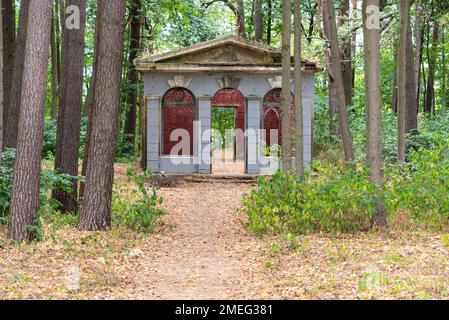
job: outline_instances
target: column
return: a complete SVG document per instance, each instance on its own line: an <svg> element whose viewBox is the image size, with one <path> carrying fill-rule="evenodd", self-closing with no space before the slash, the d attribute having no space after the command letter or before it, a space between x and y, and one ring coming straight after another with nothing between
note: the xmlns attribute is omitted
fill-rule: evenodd
<svg viewBox="0 0 449 320"><path fill-rule="evenodd" d="M196 131L198 136L196 141L197 147L197 153L194 155L197 157L198 169L198 173L207 174L211 174L211 113L212 97L208 96L197 97L198 103L198 114L197 129Z"/></svg>
<svg viewBox="0 0 449 320"><path fill-rule="evenodd" d="M245 134L246 138L246 163L245 167L248 174L260 174L260 165L259 161L260 157L260 134L261 124L262 102L262 97L251 96L246 98L247 102L246 123L246 130Z"/></svg>
<svg viewBox="0 0 449 320"><path fill-rule="evenodd" d="M160 138L161 134L160 119L160 107L161 97L159 96L152 95L146 97L147 107L146 105L147 117L147 168L152 170L155 174L160 172L159 160L160 162Z"/></svg>

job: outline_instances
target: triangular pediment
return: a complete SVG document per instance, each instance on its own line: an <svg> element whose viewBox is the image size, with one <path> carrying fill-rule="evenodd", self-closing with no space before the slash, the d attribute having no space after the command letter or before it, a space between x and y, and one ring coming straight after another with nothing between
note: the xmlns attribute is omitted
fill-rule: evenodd
<svg viewBox="0 0 449 320"><path fill-rule="evenodd" d="M236 36L227 36L225 37L216 39L165 53L157 54L153 54L145 53L135 61L138 70L142 71L159 70L172 70L171 68L178 70L183 70L190 66L195 66L200 70L217 70L217 68L237 68L241 67L250 68L279 68L281 64L281 49L253 41L246 40ZM316 64L304 61L303 64L307 66L316 67Z"/></svg>
<svg viewBox="0 0 449 320"><path fill-rule="evenodd" d="M279 49L274 47L268 46L234 36L230 36L222 38L216 39L198 44L185 48L161 54L143 56L137 61L141 63L165 63L190 64L225 65L268 65L280 63L281 54Z"/></svg>
<svg viewBox="0 0 449 320"><path fill-rule="evenodd" d="M160 60L157 62L164 63L191 64L196 64L200 65L202 64L213 65L270 65L275 63L273 56L271 53L246 48L233 44L222 44L222 45L193 52Z"/></svg>

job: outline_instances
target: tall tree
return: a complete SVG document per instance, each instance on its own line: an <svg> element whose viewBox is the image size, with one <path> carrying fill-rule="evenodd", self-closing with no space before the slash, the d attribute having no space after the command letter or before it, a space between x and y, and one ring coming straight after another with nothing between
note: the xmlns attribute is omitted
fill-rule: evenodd
<svg viewBox="0 0 449 320"><path fill-rule="evenodd" d="M6 127L6 117L8 113L8 109L10 104L10 93L12 85L12 79L14 60L16 28L15 13L15 1L11 0L2 0L2 24L0 25L2 28L3 41L1 44L3 47L3 53L2 57L3 61L3 78L2 82L3 90L3 120L0 126ZM3 137L6 131L4 132L0 132L0 140L4 139ZM4 145L1 142L0 145Z"/></svg>
<svg viewBox="0 0 449 320"><path fill-rule="evenodd" d="M328 25L330 38L330 49L333 73L336 89L336 98L341 134L343 143L345 160L349 161L353 160L354 156L352 139L349 124L348 114L346 100L345 90L343 82L341 58L339 47L339 43L335 13L334 0L326 0Z"/></svg>
<svg viewBox="0 0 449 320"><path fill-rule="evenodd" d="M262 5L262 0L254 0L254 16L255 36L255 41L260 42L262 41L263 31L263 26Z"/></svg>
<svg viewBox="0 0 449 320"><path fill-rule="evenodd" d="M51 88L52 94L51 117L54 120L56 120L59 101L59 78L58 64L59 54L59 43L58 39L56 21L58 18L59 13L54 9L57 9L56 6L53 9L51 23ZM58 4L58 0L54 3Z"/></svg>
<svg viewBox="0 0 449 320"><path fill-rule="evenodd" d="M236 0L237 4L237 16L238 34L239 36L245 39L247 38L246 27L245 16L245 12L244 1L242 0Z"/></svg>
<svg viewBox="0 0 449 320"><path fill-rule="evenodd" d="M325 39L325 47L324 58L326 62L326 68L328 75L328 83L327 81L328 89L329 111L329 129L332 133L337 134L337 127L334 120L337 113L337 93L335 81L334 76L334 71L332 65L331 53L330 46L331 48L330 37L329 20L327 8L327 0L321 0L321 5L323 28L323 33L322 35Z"/></svg>
<svg viewBox="0 0 449 320"><path fill-rule="evenodd" d="M35 226L39 203L39 182L41 167L41 151L43 140L43 131L45 108L45 91L47 80L51 25L52 0L30 1L29 12L29 22L26 33L26 43L24 57L23 78L17 147L17 154L14 169L9 216L8 233L9 238L17 241L32 240L34 236L31 226Z"/></svg>
<svg viewBox="0 0 449 320"><path fill-rule="evenodd" d="M343 41L343 48L341 49L342 69L343 85L344 85L346 104L348 106L352 104L352 86L353 82L352 78L353 76L352 61L352 36L350 33ZM350 13L349 0L343 0L341 4L339 17L338 22L338 27L349 27L349 19Z"/></svg>
<svg viewBox="0 0 449 320"><path fill-rule="evenodd" d="M93 121L87 166L85 191L83 199L84 203L78 228L82 230L106 230L110 228L111 224L110 212L111 208L114 167L115 150L119 118L120 96L121 70L123 60L125 9L125 0L99 0L97 4L100 15L100 34L98 46L99 57L97 66L95 104L93 112Z"/></svg>
<svg viewBox="0 0 449 320"><path fill-rule="evenodd" d="M271 43L272 28L273 16L273 0L268 0L268 10L267 17L266 36L266 42L269 46Z"/></svg>
<svg viewBox="0 0 449 320"><path fill-rule="evenodd" d="M407 36L409 12L409 0L400 0L400 31L398 55L398 61L397 68L398 98L397 117L398 161L405 162L406 145L405 144L405 134L406 132L405 127L406 121L405 117L406 107L406 62L407 40Z"/></svg>
<svg viewBox="0 0 449 320"><path fill-rule="evenodd" d="M3 140L3 122L4 102L4 98L3 76L3 27L1 27L0 30L0 83L2 84L0 90L0 163L1 161L2 150ZM0 16L0 26L3 26L3 17L1 13ZM2 0L0 0L0 9L3 10L3 7Z"/></svg>
<svg viewBox="0 0 449 320"><path fill-rule="evenodd" d="M127 102L127 110L125 124L123 130L129 144L133 148L127 152L134 153L137 108L139 79L139 74L135 67L134 62L138 55L140 49L141 23L141 18L142 4L141 0L132 0L129 5L130 27L129 55L128 62L128 72L127 77L128 81Z"/></svg>
<svg viewBox="0 0 449 320"><path fill-rule="evenodd" d="M9 93L9 103L6 116L7 120L5 124L4 147L9 148L16 148L19 120L21 101L23 72L25 56L25 45L28 21L29 7L30 0L22 0L20 10L18 33L16 41L16 46L14 60L11 89Z"/></svg>
<svg viewBox="0 0 449 320"><path fill-rule="evenodd" d="M86 176L87 169L87 165L89 157L90 144L92 131L94 111L95 100L97 84L97 73L99 58L99 44L101 35L100 33L101 31L100 24L102 20L101 17L102 12L97 4L96 13L95 35L94 38L94 52L92 66L92 74L88 94L86 98L85 109L87 112L88 120L86 136L83 159L82 166L82 171L81 175ZM79 198L81 199L84 197L85 183L81 181L80 185Z"/></svg>
<svg viewBox="0 0 449 320"><path fill-rule="evenodd" d="M382 169L383 165L382 152L381 125L381 79L380 56L380 29L372 26L368 20L374 19L378 20L375 24L380 25L380 16L368 10L371 6L379 7L379 0L363 0L363 13L364 53L365 97L367 116L367 139L368 143L367 147L368 161L370 168L370 176L371 180L377 187L379 195L374 196L377 204L377 209L373 216L373 224L382 227L387 227L386 210L382 198L383 178Z"/></svg>
<svg viewBox="0 0 449 320"><path fill-rule="evenodd" d="M405 132L409 133L418 127L418 109L416 95L416 87L415 68L414 70L415 62L415 58L413 40L413 35L412 31L410 18L409 17L407 25L406 56L405 60L407 66L414 66L406 68L406 99L405 122Z"/></svg>
<svg viewBox="0 0 449 320"><path fill-rule="evenodd" d="M434 89L435 81L436 66L437 48L439 36L439 25L438 21L435 21L433 26L432 35L432 45L429 54L429 64L427 82L426 96L425 99L424 110L426 113L430 113L434 111L435 103L435 87Z"/></svg>
<svg viewBox="0 0 449 320"><path fill-rule="evenodd" d="M294 88L295 98L295 130L296 134L295 139L295 171L297 176L303 176L304 145L303 130L304 132L303 123L302 87L302 58L301 29L301 0L294 0L294 30L295 34L294 49L294 82L295 90Z"/></svg>
<svg viewBox="0 0 449 320"><path fill-rule="evenodd" d="M292 165L291 148L291 0L284 0L282 9L283 13L282 51L282 114L281 118L282 126L282 170L290 174Z"/></svg>
<svg viewBox="0 0 449 320"><path fill-rule="evenodd" d="M65 20L63 36L62 57L61 102L58 117L56 144L55 169L56 171L74 176L78 176L78 166L80 142L80 129L82 106L83 80L85 33L86 0L67 0L66 5L68 10L76 10L68 12ZM77 182L74 181L71 193L63 192L57 189L53 190L53 198L57 200L62 204L61 209L62 212L77 212Z"/></svg>

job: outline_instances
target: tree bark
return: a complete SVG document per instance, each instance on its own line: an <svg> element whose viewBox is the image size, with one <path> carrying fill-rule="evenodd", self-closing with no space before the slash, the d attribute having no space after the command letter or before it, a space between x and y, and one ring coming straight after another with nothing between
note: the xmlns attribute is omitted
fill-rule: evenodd
<svg viewBox="0 0 449 320"><path fill-rule="evenodd" d="M4 65L3 58L3 49L4 51L3 44L3 14L0 14L0 28L1 26L0 33L0 83L2 84L0 90L0 165L1 163L2 152L3 138L3 122L4 102L4 97L3 76L3 69ZM0 0L0 8L3 12L3 5L2 0Z"/></svg>
<svg viewBox="0 0 449 320"><path fill-rule="evenodd" d="M84 203L78 228L82 230L108 230L111 225L111 208L115 151L119 117L121 70L123 61L125 10L125 0L98 0L98 10L103 11L100 17L100 33L105 36L99 38L98 50L99 54L96 85L95 105L93 115L92 133L89 149L89 156L87 164L86 181L86 187L84 197Z"/></svg>
<svg viewBox="0 0 449 320"><path fill-rule="evenodd" d="M4 147L7 148L16 148L19 121L22 87L23 72L25 56L25 48L26 36L28 21L29 6L30 0L22 0L21 4L17 39L16 40L16 44L12 77L11 89L9 93L9 105L7 109L7 120L5 124Z"/></svg>
<svg viewBox="0 0 449 320"><path fill-rule="evenodd" d="M85 109L87 110L88 120L86 136L82 166L82 171L81 175L85 177L86 176L90 145L92 129L95 100L96 93L97 73L98 64L99 58L99 48L98 48L101 36L100 32L101 32L100 24L102 20L101 17L102 12L97 4L96 19L95 33L94 46L94 54L92 66L92 73L88 95L86 102ZM81 181L80 186L79 196L80 200L84 197L85 183Z"/></svg>
<svg viewBox="0 0 449 320"><path fill-rule="evenodd" d="M80 141L81 113L82 105L83 81L85 34L86 0L67 0L66 7L74 5L79 8L80 16L80 28L71 30L64 27L63 35L62 58L61 100L60 110L58 116L57 137L55 163L55 171L67 174L74 176L78 176L78 168ZM73 190L70 194L57 189L53 190L53 198L61 203L61 211L64 213L77 211L77 183L75 180L72 186Z"/></svg>
<svg viewBox="0 0 449 320"><path fill-rule="evenodd" d="M367 113L367 122L368 160L370 167L370 177L372 182L376 185L379 194L373 196L378 205L372 219L374 226L387 227L386 210L383 201L382 191L383 185L383 176L382 171L383 167L381 129L381 79L380 56L380 30L376 28L368 28L366 23L368 16L367 7L372 6L379 6L379 0L363 0L363 14L364 48L365 52L364 57L365 87L365 97Z"/></svg>
<svg viewBox="0 0 449 320"><path fill-rule="evenodd" d="M29 22L26 34L26 46L24 54L23 82L22 87L19 130L18 135L17 150L12 187L8 229L9 238L18 241L33 240L34 232L30 226L35 226L39 203L39 185L41 166L41 151L43 140L43 131L45 108L45 90L47 81L51 26L52 0L30 1L29 14Z"/></svg>
<svg viewBox="0 0 449 320"><path fill-rule="evenodd" d="M139 75L135 67L134 62L138 55L140 48L141 14L142 4L140 0L133 0L130 4L129 10L130 20L130 38L129 49L128 72L127 76L129 88L127 94L127 110L124 128L124 133L126 136L127 141L132 148L126 151L131 154L135 154L135 137L136 127L137 105L138 97Z"/></svg>
<svg viewBox="0 0 449 320"><path fill-rule="evenodd" d="M436 60L436 49L439 36L439 25L437 21L434 22L432 37L432 46L430 52L429 65L426 94L424 109L425 112L430 114L434 110L435 94L434 84L435 84Z"/></svg>
<svg viewBox="0 0 449 320"><path fill-rule="evenodd" d="M272 18L273 10L273 5L272 0L268 0L268 16L267 23L266 38L266 42L269 46L271 43L271 38L272 26L273 16Z"/></svg>
<svg viewBox="0 0 449 320"><path fill-rule="evenodd" d="M254 15L255 35L255 41L260 42L262 41L263 31L263 25L262 6L262 0L254 0Z"/></svg>
<svg viewBox="0 0 449 320"><path fill-rule="evenodd" d="M302 88L302 58L301 27L301 0L294 0L294 22L295 38L294 45L295 43L294 58L294 82L295 104L295 131L296 135L295 140L296 145L295 148L295 172L297 176L302 177L304 169L304 140L303 135L304 131L303 122Z"/></svg>
<svg viewBox="0 0 449 320"><path fill-rule="evenodd" d="M333 134L337 135L338 133L337 127L334 120L337 113L337 94L336 87L334 79L334 71L332 67L331 55L330 48L330 34L328 14L327 7L327 0L321 0L321 7L323 19L322 18L323 26L323 31L325 39L325 47L324 58L326 62L326 67L328 75L328 89L329 111L329 129Z"/></svg>
<svg viewBox="0 0 449 320"><path fill-rule="evenodd" d="M417 129L418 125L418 109L416 95L416 87L415 68L414 70L415 62L414 52L413 37L410 19L408 19L407 28L406 56L406 65L410 66L406 68L406 95L405 126L405 132L409 133L413 130Z"/></svg>
<svg viewBox="0 0 449 320"><path fill-rule="evenodd" d="M237 0L237 17L238 35L241 37L245 39L247 38L246 29L245 16L244 1L242 0Z"/></svg>
<svg viewBox="0 0 449 320"><path fill-rule="evenodd" d="M281 117L282 127L282 168L284 172L291 173L292 162L291 143L291 64L291 0L283 0L283 21L282 44L282 113Z"/></svg>
<svg viewBox="0 0 449 320"><path fill-rule="evenodd" d="M407 36L409 12L409 0L400 0L400 31L398 55L398 61L397 70L398 74L397 78L398 86L398 97L397 118L398 160L400 162L405 162L406 145L405 144L406 122L406 74L406 64L407 42Z"/></svg>
<svg viewBox="0 0 449 320"><path fill-rule="evenodd" d="M341 59L337 29L335 15L334 0L326 0L328 22L330 37L330 42L331 46L330 48L332 65L334 74L333 74L336 87L337 97L337 104L341 134L343 142L345 160L350 161L354 159L354 156L352 140L349 124L345 93L343 82Z"/></svg>
<svg viewBox="0 0 449 320"><path fill-rule="evenodd" d="M2 82L3 90L3 119L0 125L1 128L6 128L8 110L10 103L10 94L12 86L12 78L14 62L16 29L15 16L15 5L13 0L3 0L2 3L2 25L1 23L3 38L2 42L3 50L2 58L3 60L3 72L2 74L3 78ZM0 133L0 140L4 140L6 132L2 131ZM3 143L0 143L0 152L3 145Z"/></svg>
<svg viewBox="0 0 449 320"><path fill-rule="evenodd" d="M415 81L416 85L415 96L416 101L417 111L418 112L420 104L420 98L421 76L421 67L423 52L423 44L424 28L424 24L422 18L417 13L415 25L416 32L415 39L416 48L415 71ZM421 7L418 4L417 11L419 13Z"/></svg>
<svg viewBox="0 0 449 320"><path fill-rule="evenodd" d="M56 20L59 13L53 10L52 14L51 23L51 87L52 95L51 118L52 120L56 120L57 116L59 101L59 89L58 76L59 78L58 71L58 47L56 29ZM56 19L54 18L56 14Z"/></svg>
<svg viewBox="0 0 449 320"><path fill-rule="evenodd" d="M352 66L352 37L348 35L347 39L344 39L343 47L341 51L342 67L342 71L343 81L345 93L346 105L349 106L352 104L352 85L353 83L352 76L353 71ZM340 16L338 26L341 27L349 26L349 0L343 0L342 5L340 11Z"/></svg>

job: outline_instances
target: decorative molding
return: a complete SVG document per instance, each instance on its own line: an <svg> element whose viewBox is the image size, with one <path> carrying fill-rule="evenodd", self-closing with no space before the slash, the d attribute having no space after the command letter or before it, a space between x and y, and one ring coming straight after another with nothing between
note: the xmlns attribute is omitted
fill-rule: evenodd
<svg viewBox="0 0 449 320"><path fill-rule="evenodd" d="M275 76L271 78L269 78L267 79L270 84L271 88L273 89L278 88L282 88L282 76ZM293 82L292 78L290 81L290 84L294 83Z"/></svg>
<svg viewBox="0 0 449 320"><path fill-rule="evenodd" d="M167 82L169 87L172 88L179 87L188 88L190 84L192 79L191 77L187 77L183 75L175 75L172 79L168 79Z"/></svg>
<svg viewBox="0 0 449 320"><path fill-rule="evenodd" d="M235 78L231 76L223 76L222 78L216 79L216 80L218 84L221 89L228 88L237 89L240 83L240 79L239 78Z"/></svg>

